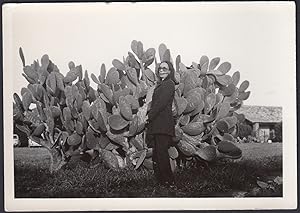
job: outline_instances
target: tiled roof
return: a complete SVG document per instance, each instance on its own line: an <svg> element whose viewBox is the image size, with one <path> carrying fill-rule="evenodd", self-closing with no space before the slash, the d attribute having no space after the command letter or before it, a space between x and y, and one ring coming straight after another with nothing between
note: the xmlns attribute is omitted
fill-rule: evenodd
<svg viewBox="0 0 300 213"><path fill-rule="evenodd" d="M244 114L246 119L253 123L275 123L282 122L282 107L266 106L255 106L245 105L235 112Z"/></svg>

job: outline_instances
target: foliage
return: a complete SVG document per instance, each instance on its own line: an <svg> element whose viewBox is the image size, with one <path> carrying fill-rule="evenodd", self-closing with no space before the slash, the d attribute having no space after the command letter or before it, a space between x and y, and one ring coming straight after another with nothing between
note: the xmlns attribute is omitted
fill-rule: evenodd
<svg viewBox="0 0 300 213"><path fill-rule="evenodd" d="M83 73L82 66L69 61L69 70L64 76L59 70L57 66L50 60L48 55L42 56L40 64L38 60L30 65L26 65L24 55L21 47L19 52L23 65L23 75L29 83L27 87L22 88L21 93L22 98L14 93L14 120L18 123L17 127L26 133L33 140L47 148L51 155L51 171L57 171L73 157L80 155L87 155L90 162L100 157L107 167L117 170L127 168L133 168L137 169L141 166L152 169L152 149L147 147L145 140L145 122L147 118L147 113L151 106L152 94L156 84L156 77L155 73L158 67L155 48L144 49L142 42L133 40L131 44L132 52L128 52L128 56L121 61L117 59L112 60L113 67L108 69L102 64L99 75L92 74L91 78L97 85L96 89L91 87L88 72ZM210 62L207 56L201 56L199 63L194 63L189 68L181 62L181 56L177 55L175 62L176 72L175 76L177 81L175 97L173 104L174 108L173 114L177 122L176 127L175 150L179 152L178 157L185 160L197 160L214 161L220 158L226 158L239 159L242 154L241 150L233 144L237 135L237 124L241 116L235 113L249 96L250 92L246 91L249 85L249 81L244 81L238 86L241 74L237 71L231 76L227 74L230 70L232 65L228 62L224 62L219 65L220 57L213 58ZM157 48L160 61L173 61L169 50L164 43ZM148 66L155 62L155 71ZM170 161L175 165L176 160L170 157Z"/></svg>
<svg viewBox="0 0 300 213"><path fill-rule="evenodd" d="M13 131L15 135L16 133L19 137L20 144L18 145L21 147L27 147L28 145L28 138L26 134L22 131L21 131L17 128L15 122L13 125Z"/></svg>
<svg viewBox="0 0 300 213"><path fill-rule="evenodd" d="M258 140L255 136L249 135L247 138L248 143L260 143L259 138Z"/></svg>
<svg viewBox="0 0 300 213"><path fill-rule="evenodd" d="M238 138L238 142L241 143L260 143L260 142L255 136L249 135L248 136L241 139L242 138Z"/></svg>
<svg viewBox="0 0 300 213"><path fill-rule="evenodd" d="M275 132L275 137L274 141L281 142L282 142L282 122L281 122L277 124L276 124L274 128Z"/></svg>
<svg viewBox="0 0 300 213"><path fill-rule="evenodd" d="M239 131L238 136L239 137L242 139L245 137L246 139L249 135L250 137L252 133L252 127L249 125L245 123L239 123L238 126Z"/></svg>

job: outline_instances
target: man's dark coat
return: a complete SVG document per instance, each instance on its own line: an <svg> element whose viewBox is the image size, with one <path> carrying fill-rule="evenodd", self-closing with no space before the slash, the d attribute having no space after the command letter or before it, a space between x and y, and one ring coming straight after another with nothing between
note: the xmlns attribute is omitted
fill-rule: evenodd
<svg viewBox="0 0 300 213"><path fill-rule="evenodd" d="M151 108L148 114L148 119L149 123L148 127L147 134L165 134L171 136L175 136L175 122L172 113L172 105L174 97L175 89L175 83L169 78L167 78L163 81L159 82L153 93L152 99Z"/></svg>

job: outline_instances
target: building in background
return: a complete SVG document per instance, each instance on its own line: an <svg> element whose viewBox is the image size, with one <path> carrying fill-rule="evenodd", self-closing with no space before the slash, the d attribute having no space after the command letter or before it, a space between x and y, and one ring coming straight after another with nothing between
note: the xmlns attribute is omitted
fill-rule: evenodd
<svg viewBox="0 0 300 213"><path fill-rule="evenodd" d="M266 106L257 106L243 105L238 111L237 109L237 113L241 114L241 113L245 115L245 122L252 127L252 132L254 136L262 142L266 142L269 140L275 141L279 139L279 133L281 137L282 131L277 127L281 126L282 122L282 107ZM278 142L283 142L281 141L277 141Z"/></svg>

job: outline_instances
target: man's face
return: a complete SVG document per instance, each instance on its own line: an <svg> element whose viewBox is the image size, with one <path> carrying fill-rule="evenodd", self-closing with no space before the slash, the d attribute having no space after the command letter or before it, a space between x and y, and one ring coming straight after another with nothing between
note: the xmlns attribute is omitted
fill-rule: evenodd
<svg viewBox="0 0 300 213"><path fill-rule="evenodd" d="M160 78L164 79L169 75L171 71L170 72L169 67L167 63L161 63L158 70L159 72L159 74Z"/></svg>

